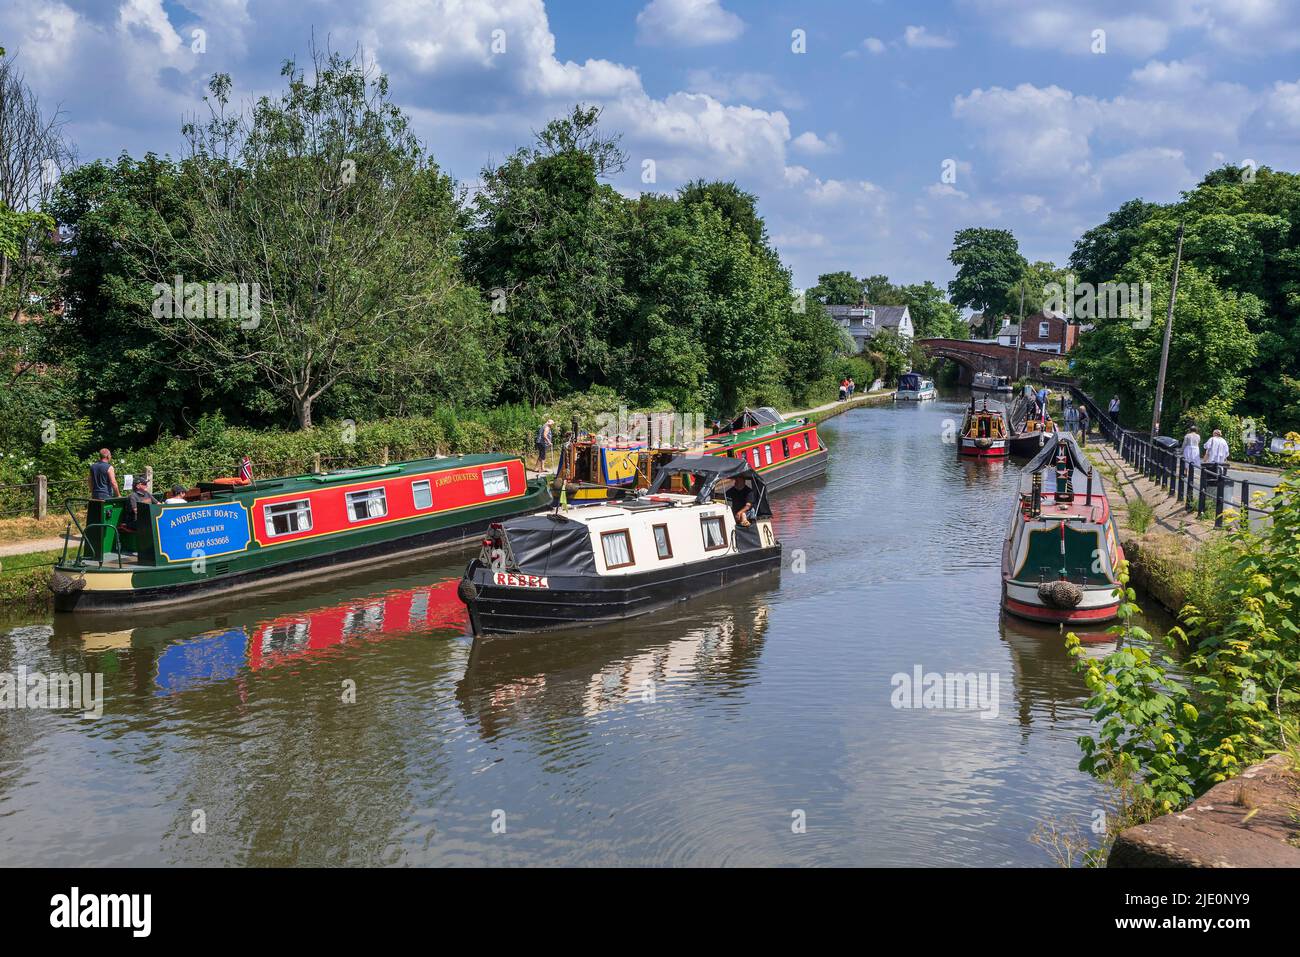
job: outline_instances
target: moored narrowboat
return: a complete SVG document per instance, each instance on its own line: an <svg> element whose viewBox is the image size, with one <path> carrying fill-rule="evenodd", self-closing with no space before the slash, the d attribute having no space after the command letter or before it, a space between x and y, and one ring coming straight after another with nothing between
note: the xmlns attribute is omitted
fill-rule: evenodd
<svg viewBox="0 0 1300 957"><path fill-rule="evenodd" d="M744 409L735 419L703 438L703 443L691 449L681 445L652 445L642 440L610 439L588 433L571 432L561 449L557 471L554 503L559 504L559 491L563 487L567 504L581 504L619 500L651 487L661 467L679 455L690 452L745 460L763 477L768 492L775 492L825 473L829 456L819 437L816 424L802 418L787 421L775 408Z"/></svg>
<svg viewBox="0 0 1300 957"><path fill-rule="evenodd" d="M707 454L745 461L761 476L768 492L776 492L803 481L821 476L826 472L829 455L822 443L815 424L803 418L786 421L776 412L777 419L718 433L707 438L702 451Z"/></svg>
<svg viewBox="0 0 1300 957"><path fill-rule="evenodd" d="M1001 376L985 372L978 372L974 374L970 388L975 391L1005 394L1013 393L1013 387L1009 376Z"/></svg>
<svg viewBox="0 0 1300 957"><path fill-rule="evenodd" d="M958 437L958 452L963 456L985 458L1005 458L1009 450L1009 434L1004 407L999 403L986 398L978 400L972 397Z"/></svg>
<svg viewBox="0 0 1300 957"><path fill-rule="evenodd" d="M894 394L895 401L920 401L937 398L937 390L932 380L914 372L909 372L900 376L897 389Z"/></svg>
<svg viewBox="0 0 1300 957"><path fill-rule="evenodd" d="M202 483L187 492L185 504L142 504L132 523L126 498L86 502L85 525L67 504L82 540L73 554L66 553L56 565L51 582L57 611L97 611L170 603L350 567L396 555L455 545L478 538L491 522L547 507L551 495L544 480L528 480L522 459L502 454L414 460L367 468L259 480L225 479Z"/></svg>
<svg viewBox="0 0 1300 957"><path fill-rule="evenodd" d="M493 524L480 553L467 567L458 592L467 606L474 634L544 631L627 619L779 568L781 544L776 540L763 479L743 460L693 455L679 456L663 467L649 492L615 504L565 509ZM748 492L736 487L743 478Z"/></svg>
<svg viewBox="0 0 1300 957"><path fill-rule="evenodd" d="M1002 568L1002 602L1006 612L1032 620L1066 624L1106 622L1116 617L1120 602L1117 569L1124 557L1114 526L1104 485L1072 438L1056 433L1024 471L1004 546Z"/></svg>

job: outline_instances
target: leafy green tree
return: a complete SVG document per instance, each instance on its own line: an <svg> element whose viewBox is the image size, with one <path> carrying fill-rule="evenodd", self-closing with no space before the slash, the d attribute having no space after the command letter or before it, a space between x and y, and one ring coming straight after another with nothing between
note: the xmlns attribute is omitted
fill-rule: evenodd
<svg viewBox="0 0 1300 957"><path fill-rule="evenodd" d="M582 390L621 368L619 319L632 308L621 287L627 236L631 226L627 204L611 186L600 181L622 169L625 162L616 137L603 137L598 126L600 110L578 106L567 116L548 123L531 147L520 149L499 166L482 170L483 185L474 202L478 225L467 236L466 262L470 273L499 306L506 328L507 394L538 404L569 390Z"/></svg>
<svg viewBox="0 0 1300 957"><path fill-rule="evenodd" d="M766 225L757 212L757 197L740 189L734 182L710 181L699 179L689 183L680 190L678 195L682 204L688 208L707 202L720 212L724 218L741 232L755 248L767 248L768 240Z"/></svg>
<svg viewBox="0 0 1300 957"><path fill-rule="evenodd" d="M826 305L855 305L862 301L865 293L865 283L861 280L855 279L847 270L819 275L817 284L808 291L807 296Z"/></svg>
<svg viewBox="0 0 1300 957"><path fill-rule="evenodd" d="M1018 248L1018 244L1011 231L986 228L967 228L957 231L949 260L957 269L957 274L948 286L950 300L957 306L968 306L984 312L984 331L993 329L998 315L1014 312L1007 293L1023 275L1027 263Z"/></svg>
<svg viewBox="0 0 1300 957"><path fill-rule="evenodd" d="M1085 232L1076 242L1069 260L1069 268L1076 274L1076 281L1089 283L1095 286L1115 279L1127 261L1141 234L1140 228L1159 207L1155 204L1136 199L1123 203L1119 209L1109 215L1104 223Z"/></svg>
<svg viewBox="0 0 1300 957"><path fill-rule="evenodd" d="M962 336L965 331L965 323L961 322L959 309L947 300L944 290L928 280L924 283L905 286L900 290L902 303L908 306L916 338L954 338Z"/></svg>
<svg viewBox="0 0 1300 957"><path fill-rule="evenodd" d="M1163 419L1171 429L1185 420L1189 410L1220 396L1232 403L1241 397L1250 366L1256 355L1255 337L1250 330L1259 321L1262 305L1256 297L1221 291L1207 271L1185 262L1180 273L1166 384ZM1097 320L1094 329L1085 334L1071 356L1086 385L1097 395L1119 394L1126 422L1138 424L1150 421L1169 297L1169 284L1167 280L1153 286L1151 323L1147 325L1141 321L1120 317ZM1146 256L1129 263L1121 273L1120 281L1137 281L1133 277L1157 276L1171 264Z"/></svg>
<svg viewBox="0 0 1300 957"><path fill-rule="evenodd" d="M241 284L258 303L258 315L214 315L211 307L193 309L187 292L184 310L162 301L173 278L157 267L152 326L174 346L178 364L208 374L232 364L251 370L259 383L288 406L299 429L312 428L315 405L344 383L416 382L434 394L453 394L470 402L487 398L491 384L490 318L483 299L460 279L455 237L445 227L457 214L445 208L451 187L411 133L407 117L391 101L386 78L356 59L313 50L310 71L288 62L281 71L288 88L276 97L262 97L248 112L228 114L230 77L218 74L210 83L211 122L185 125L194 193L187 195L188 231L163 247L188 282Z"/></svg>

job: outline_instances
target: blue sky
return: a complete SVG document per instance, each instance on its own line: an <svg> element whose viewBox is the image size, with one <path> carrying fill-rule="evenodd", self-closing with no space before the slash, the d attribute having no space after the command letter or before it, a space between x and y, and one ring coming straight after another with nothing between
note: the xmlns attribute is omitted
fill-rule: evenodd
<svg viewBox="0 0 1300 957"><path fill-rule="evenodd" d="M954 0L947 2L701 0L153 0L0 0L0 45L17 52L30 82L46 103L62 105L82 159L180 150L179 124L200 108L204 81L215 71L231 72L243 97L276 90L281 60L307 51L312 34L347 52L359 47L389 74L393 92L440 164L472 186L482 165L529 141L534 130L578 101L603 105L607 129L622 133L629 167L613 184L630 195L644 189L671 191L692 177L728 178L757 195L774 241L802 287L831 269L945 283L953 271L946 259L954 230L970 224L1012 229L1027 257L1064 262L1077 236L1129 197L1168 202L1224 161L1300 170L1300 9L1290 0ZM805 52L795 52L793 31L803 31ZM647 160L653 161L654 182L642 182ZM195 51L195 30L203 30L204 50ZM505 49L492 50L497 29Z"/></svg>

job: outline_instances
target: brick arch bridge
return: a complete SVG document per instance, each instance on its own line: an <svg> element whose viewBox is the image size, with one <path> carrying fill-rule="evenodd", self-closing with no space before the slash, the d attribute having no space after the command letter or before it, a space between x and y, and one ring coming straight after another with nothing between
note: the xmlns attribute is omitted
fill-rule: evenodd
<svg viewBox="0 0 1300 957"><path fill-rule="evenodd" d="M953 339L931 338L916 340L916 344L933 358L950 360L958 364L960 370L959 381L964 384L970 383L974 373L982 371L1014 378L1023 374L1037 375L1041 361L1061 358L1057 354L1022 348L1019 352L1019 367L1017 371L1017 348L1002 345Z"/></svg>

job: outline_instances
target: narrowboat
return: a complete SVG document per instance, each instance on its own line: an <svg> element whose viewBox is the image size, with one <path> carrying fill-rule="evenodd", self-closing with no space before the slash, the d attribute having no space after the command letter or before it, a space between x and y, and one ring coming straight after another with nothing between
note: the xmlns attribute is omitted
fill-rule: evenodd
<svg viewBox="0 0 1300 957"><path fill-rule="evenodd" d="M1060 434L1058 427L1050 417L1044 418L1028 417L1019 428L1012 431L1009 441L1010 452L1014 455L1024 457L1034 457L1055 437Z"/></svg>
<svg viewBox="0 0 1300 957"><path fill-rule="evenodd" d="M459 588L475 634L533 632L592 625L634 617L779 568L782 545L776 540L764 480L745 460L706 455L682 455L663 466L649 491L618 503L565 509L493 524L479 554L467 567ZM746 520L738 523L731 504L741 497L736 485L743 478L748 487Z"/></svg>
<svg viewBox="0 0 1300 957"><path fill-rule="evenodd" d="M1000 376L985 372L978 372L974 374L970 388L974 391L1008 394L1013 393L1013 387L1009 376Z"/></svg>
<svg viewBox="0 0 1300 957"><path fill-rule="evenodd" d="M143 504L135 523L128 523L126 498L87 502L84 527L68 502L68 510L82 539L72 555L66 547L50 581L57 611L99 611L165 604L347 568L401 554L451 546L479 538L490 523L547 507L551 498L545 480L528 480L522 459L502 454L416 460L371 467L259 480L225 479L202 483L187 492L185 504Z"/></svg>
<svg viewBox="0 0 1300 957"><path fill-rule="evenodd" d="M821 442L816 425L805 418L786 420L774 410L764 409L774 415L776 419L736 428L729 427L706 438L702 451L706 454L745 461L761 476L769 493L780 491L797 483L823 475L827 469L829 454ZM746 410L731 426L754 410Z"/></svg>
<svg viewBox="0 0 1300 957"><path fill-rule="evenodd" d="M764 479L768 493L779 491L792 485L825 474L829 454L820 441L816 425L803 418L787 421L775 408L745 409L738 417L706 436L693 452L747 460ZM575 426L562 446L556 477L554 503L558 505L562 488L566 503L583 504L621 499L651 487L660 468L675 457L693 451L682 445L654 444L639 440L611 439L578 431Z"/></svg>
<svg viewBox="0 0 1300 957"><path fill-rule="evenodd" d="M1009 451L1009 435L1004 407L999 403L986 398L979 400L972 397L962 425L958 440L958 455L985 458L1005 458Z"/></svg>
<svg viewBox="0 0 1300 957"><path fill-rule="evenodd" d="M1056 433L1024 470L1004 546L1002 566L1002 602L1007 613L1035 621L1070 624L1105 622L1115 618L1121 600L1116 570L1124 556L1118 540L1104 485L1071 436Z"/></svg>
<svg viewBox="0 0 1300 957"><path fill-rule="evenodd" d="M923 377L917 373L909 372L900 376L898 386L894 394L894 399L898 401L918 401L937 398L937 390L932 380Z"/></svg>

